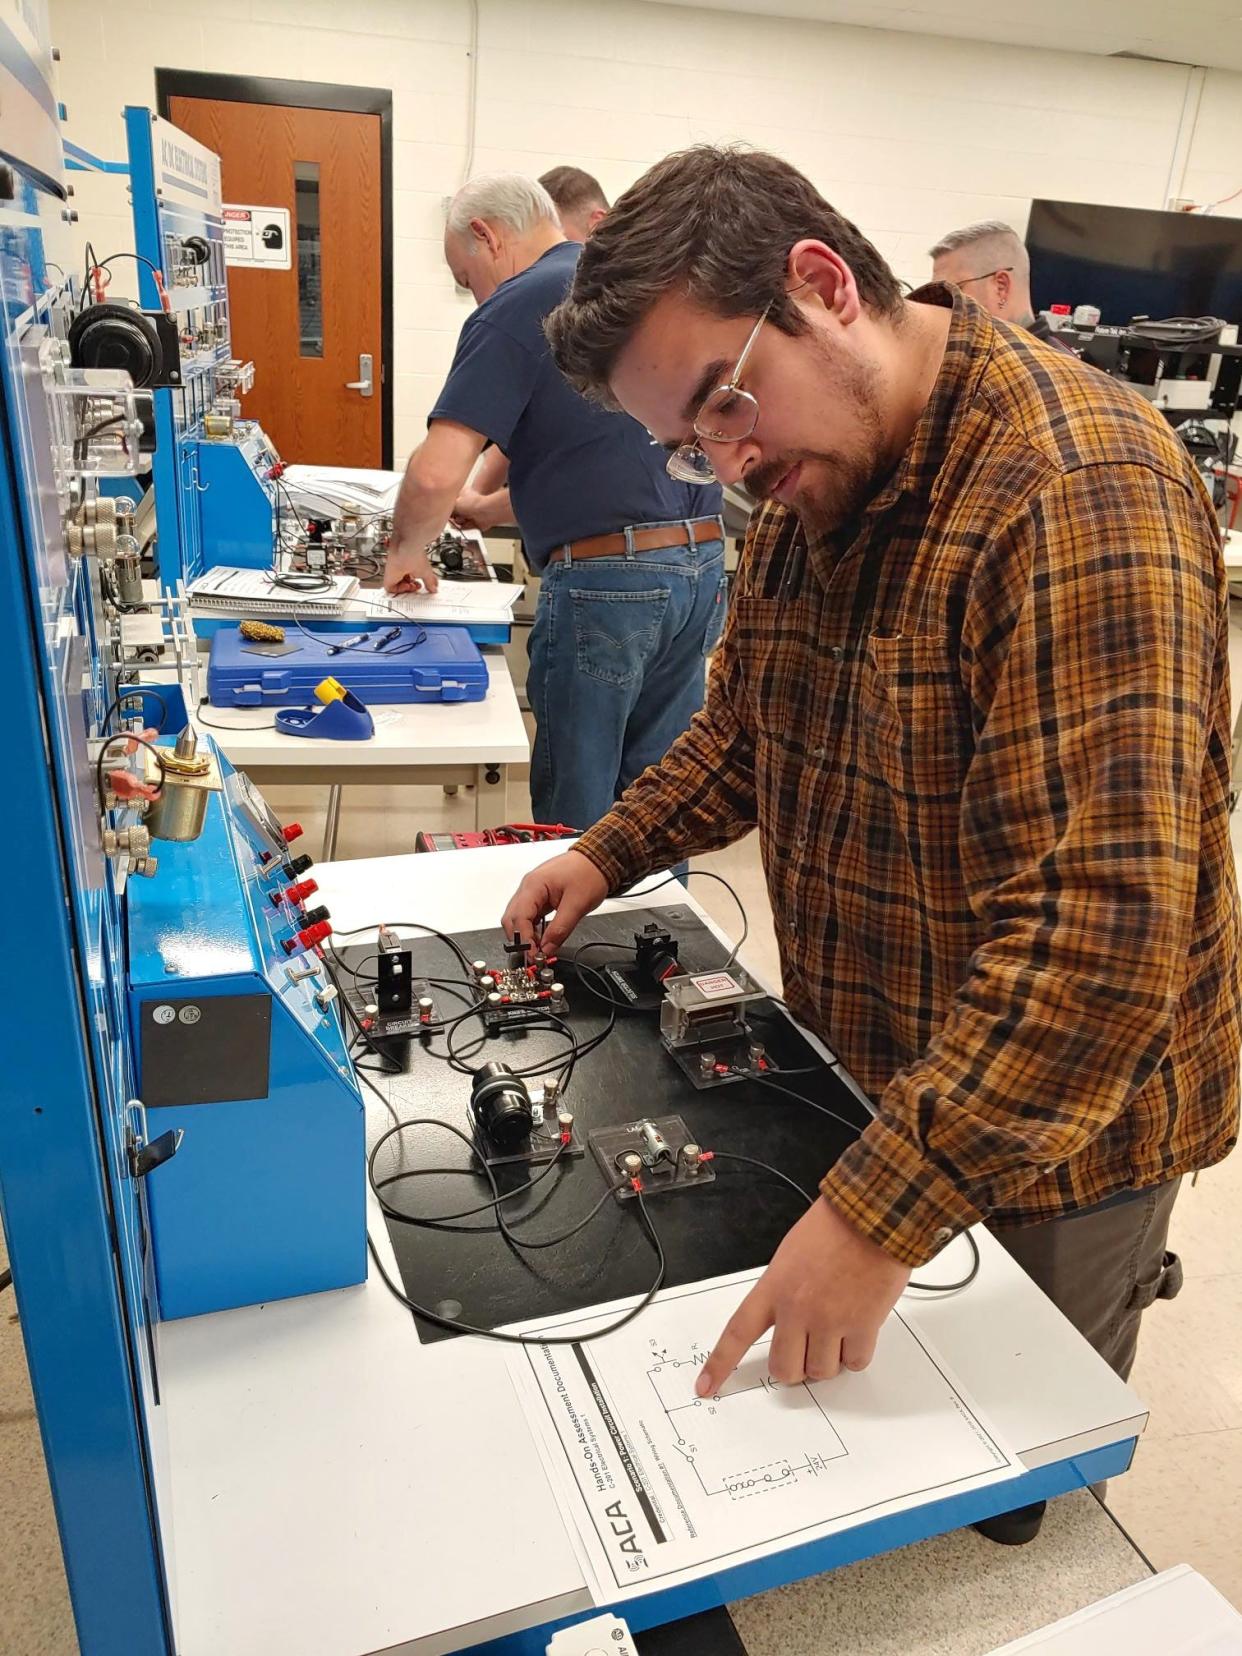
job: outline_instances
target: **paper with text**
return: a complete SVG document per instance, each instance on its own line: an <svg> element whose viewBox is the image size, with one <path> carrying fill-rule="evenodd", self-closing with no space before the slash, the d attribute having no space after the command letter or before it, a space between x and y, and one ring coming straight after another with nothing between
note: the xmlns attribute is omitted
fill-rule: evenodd
<svg viewBox="0 0 1242 1656"><path fill-rule="evenodd" d="M634 1323L595 1342L511 1347L510 1365L597 1604L677 1585L907 1509L1021 1474L1022 1467L958 1385L924 1337L896 1311L886 1320L871 1367L827 1381L783 1386L767 1377L767 1341L757 1345L715 1397L697 1399L693 1384L708 1352L758 1272L665 1291ZM615 1319L618 1308L601 1308L522 1328L523 1333L582 1335Z"/></svg>

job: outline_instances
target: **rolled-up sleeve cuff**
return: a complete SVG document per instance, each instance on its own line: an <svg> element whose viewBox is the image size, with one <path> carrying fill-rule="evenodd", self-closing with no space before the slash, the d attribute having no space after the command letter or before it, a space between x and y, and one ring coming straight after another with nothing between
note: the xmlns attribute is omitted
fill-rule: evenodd
<svg viewBox="0 0 1242 1656"><path fill-rule="evenodd" d="M965 1199L956 1185L921 1154L911 1142L877 1120L848 1148L821 1182L820 1192L847 1222L879 1245L892 1258L912 1268L924 1265L961 1231L978 1222L984 1215Z"/></svg>
<svg viewBox="0 0 1242 1656"><path fill-rule="evenodd" d="M631 882L644 866L641 839L636 846L634 836L621 824L605 816L578 839L574 848L581 852L591 860L608 881L609 893L614 894Z"/></svg>

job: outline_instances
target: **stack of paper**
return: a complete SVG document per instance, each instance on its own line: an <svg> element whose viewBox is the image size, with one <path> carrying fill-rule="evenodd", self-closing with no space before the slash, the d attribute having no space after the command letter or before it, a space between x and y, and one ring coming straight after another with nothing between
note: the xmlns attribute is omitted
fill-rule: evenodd
<svg viewBox="0 0 1242 1656"><path fill-rule="evenodd" d="M311 516L336 517L349 509L365 516L392 512L402 479L402 473L386 470L293 464L285 468L281 480L302 512Z"/></svg>

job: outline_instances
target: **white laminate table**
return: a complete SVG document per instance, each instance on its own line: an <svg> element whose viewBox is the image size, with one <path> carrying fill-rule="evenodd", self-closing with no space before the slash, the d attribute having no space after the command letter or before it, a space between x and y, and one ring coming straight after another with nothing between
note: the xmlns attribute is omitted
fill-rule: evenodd
<svg viewBox="0 0 1242 1656"><path fill-rule="evenodd" d="M273 711L269 708L241 709L208 707L196 721L206 728L234 767L245 771L255 784L327 784L330 789L323 850L325 860L335 855L342 787L361 784L475 786L475 828L496 827L507 820L507 767L529 762L530 745L504 653L498 648L483 651L490 678L487 696L480 702L372 705L376 734L362 743L283 735L272 728Z"/></svg>
<svg viewBox="0 0 1242 1656"><path fill-rule="evenodd" d="M439 1656L497 1638L525 1656L543 1651L543 1625L588 1609L583 1575L499 1349L480 1339L421 1344L412 1319L373 1271L360 1287L158 1325L161 1431L156 1485L180 1656ZM1145 1421L1144 1408L988 1234L978 1234L982 1269L968 1291L902 1309L927 1334L1027 1469L1021 1478L974 1493L988 1504L965 1513L942 1502L914 1510L901 1538L878 1538L874 1523L770 1560L764 1579L728 1570L707 1585L722 1601L838 1566L1018 1503L1120 1472ZM340 931L372 925L397 913L447 931L495 926L519 877L560 847L514 846L429 857L412 855L338 863L315 870ZM703 1594L680 1609L661 1594L626 1607L635 1629L702 1607ZM368 1214L375 1243L390 1272L397 1269L382 1218L372 1200ZM643 906L694 901L675 885L628 901ZM372 1139L388 1124L380 1102L365 1092ZM275 1142L251 1152L279 1155Z"/></svg>

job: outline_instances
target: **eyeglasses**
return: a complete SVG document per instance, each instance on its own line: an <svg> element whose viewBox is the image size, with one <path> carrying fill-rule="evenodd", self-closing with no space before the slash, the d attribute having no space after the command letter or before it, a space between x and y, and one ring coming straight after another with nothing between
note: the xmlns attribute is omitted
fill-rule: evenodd
<svg viewBox="0 0 1242 1656"><path fill-rule="evenodd" d="M964 279L956 284L960 287L975 282L986 280L993 276L1003 273L1011 273L1015 267L999 267L996 269L979 275Z"/></svg>
<svg viewBox="0 0 1242 1656"><path fill-rule="evenodd" d="M701 445L703 439L714 442L739 442L750 436L756 427L759 411L757 399L738 385L747 360L771 308L770 301L755 324L727 381L713 389L700 405L692 425L694 437L684 442L669 456L665 471L675 480L693 483L710 483L718 479L713 464Z"/></svg>

